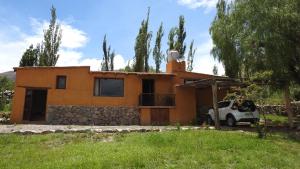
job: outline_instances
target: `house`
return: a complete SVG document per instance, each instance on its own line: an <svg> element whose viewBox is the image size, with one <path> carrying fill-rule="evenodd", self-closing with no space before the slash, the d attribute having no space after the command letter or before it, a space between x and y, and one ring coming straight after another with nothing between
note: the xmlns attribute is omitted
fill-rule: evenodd
<svg viewBox="0 0 300 169"><path fill-rule="evenodd" d="M14 68L16 73L15 94L13 100L13 108L10 120L14 123L32 123L36 121L43 122L50 124L72 124L95 125L139 125L182 124L193 124L197 119L204 120L204 115L212 104L212 99L211 88L196 88L192 86L183 84L189 84L202 79L211 79L212 75L198 73L186 72L184 61L180 62L176 60L172 60L167 63L166 68L166 73L125 72L97 71L90 71L90 67L86 66L70 67L20 67ZM225 92L219 92L219 98L223 97Z"/></svg>

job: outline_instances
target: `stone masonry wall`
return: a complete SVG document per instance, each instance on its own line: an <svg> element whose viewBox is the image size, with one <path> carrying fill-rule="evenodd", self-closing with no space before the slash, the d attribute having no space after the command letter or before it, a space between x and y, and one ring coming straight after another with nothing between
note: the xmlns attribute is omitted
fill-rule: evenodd
<svg viewBox="0 0 300 169"><path fill-rule="evenodd" d="M261 105L257 107L260 112L263 112L267 114L283 115L287 115L286 110L284 105ZM300 114L300 104L292 104L291 106L292 108L292 112L293 110L294 115Z"/></svg>
<svg viewBox="0 0 300 169"><path fill-rule="evenodd" d="M102 107L90 106L70 106L52 105L47 106L47 115L46 119L49 124L58 124L69 125L73 124L80 125L136 125L140 124L139 111L138 107L114 107L106 106Z"/></svg>

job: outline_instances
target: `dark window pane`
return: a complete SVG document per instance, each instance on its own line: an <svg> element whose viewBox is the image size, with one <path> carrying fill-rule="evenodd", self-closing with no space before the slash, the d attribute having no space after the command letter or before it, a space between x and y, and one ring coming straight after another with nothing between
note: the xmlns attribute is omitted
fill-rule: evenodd
<svg viewBox="0 0 300 169"><path fill-rule="evenodd" d="M108 96L119 97L123 97L124 95L124 84L123 79L95 79L95 83L94 94L96 96Z"/></svg>
<svg viewBox="0 0 300 169"><path fill-rule="evenodd" d="M230 104L230 102L219 102L218 104L218 108L224 108L229 106Z"/></svg>
<svg viewBox="0 0 300 169"><path fill-rule="evenodd" d="M66 89L66 76L57 76L56 87L58 89Z"/></svg>

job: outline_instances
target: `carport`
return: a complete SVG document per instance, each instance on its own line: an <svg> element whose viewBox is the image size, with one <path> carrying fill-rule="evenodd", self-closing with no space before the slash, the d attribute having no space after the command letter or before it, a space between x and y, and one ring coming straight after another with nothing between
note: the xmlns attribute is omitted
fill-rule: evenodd
<svg viewBox="0 0 300 169"><path fill-rule="evenodd" d="M220 129L219 113L218 108L218 91L223 90L228 90L232 87L241 87L243 84L240 80L232 78L222 77L213 77L213 78L197 80L197 81L188 82L182 85L179 86L184 87L193 87L196 89L206 89L211 87L212 96L212 100L215 117L215 127L216 129Z"/></svg>

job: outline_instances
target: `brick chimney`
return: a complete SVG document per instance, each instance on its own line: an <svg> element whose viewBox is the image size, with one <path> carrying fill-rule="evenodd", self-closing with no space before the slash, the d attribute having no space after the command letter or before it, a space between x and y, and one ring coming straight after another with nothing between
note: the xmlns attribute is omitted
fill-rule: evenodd
<svg viewBox="0 0 300 169"><path fill-rule="evenodd" d="M185 61L179 61L179 53L177 51L173 50L169 51L167 60L166 71L168 73L184 72L186 71L185 67L186 69Z"/></svg>

